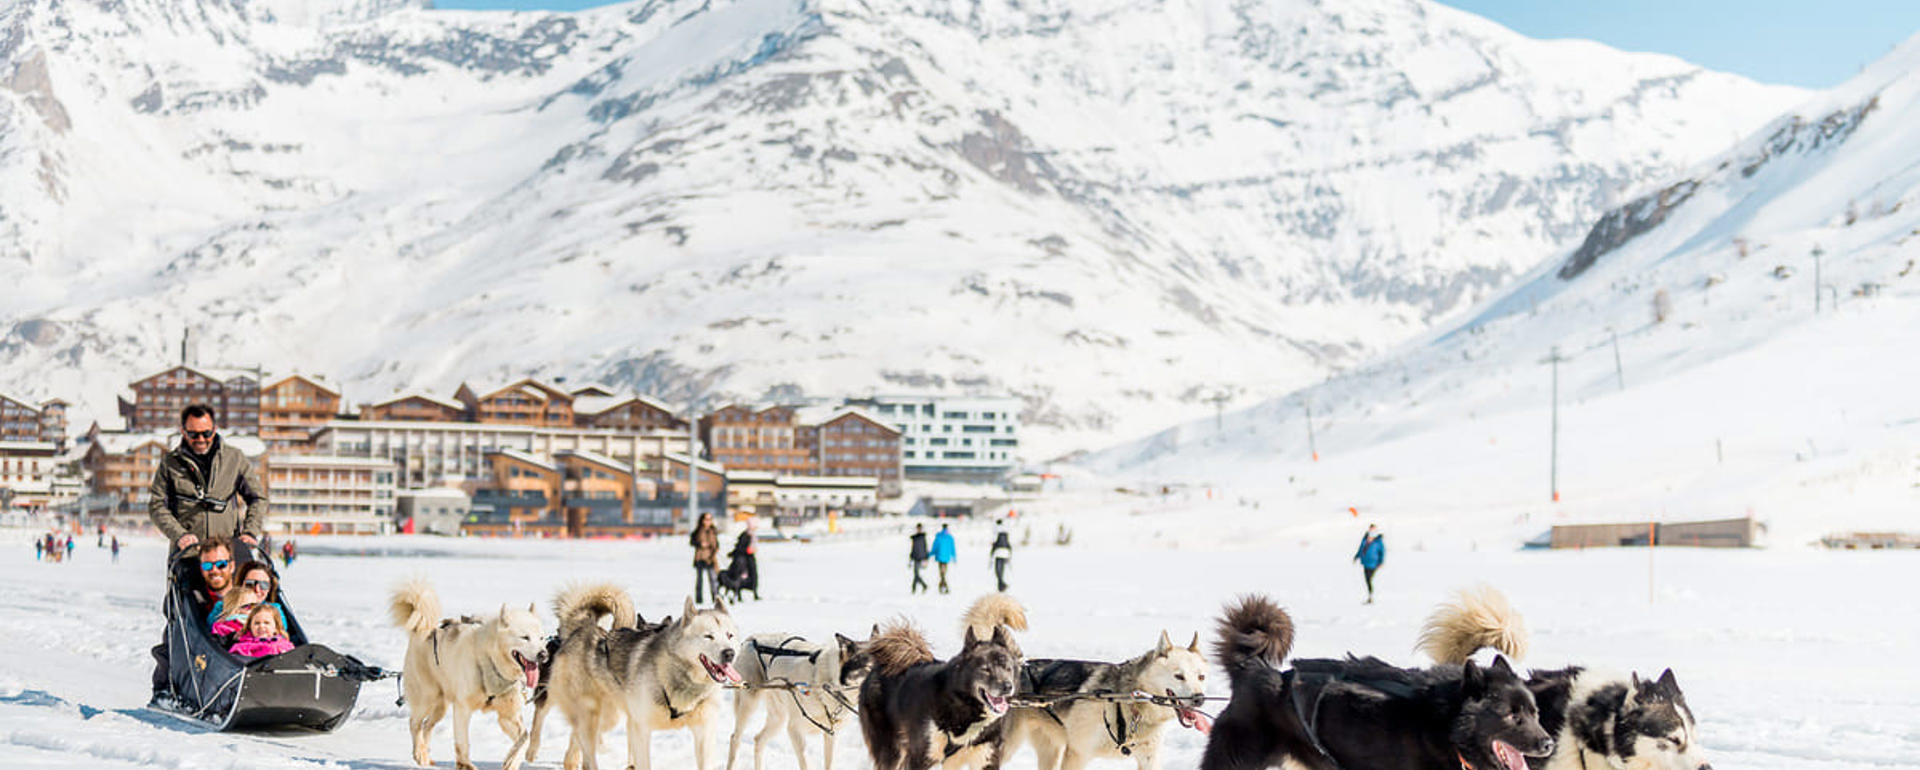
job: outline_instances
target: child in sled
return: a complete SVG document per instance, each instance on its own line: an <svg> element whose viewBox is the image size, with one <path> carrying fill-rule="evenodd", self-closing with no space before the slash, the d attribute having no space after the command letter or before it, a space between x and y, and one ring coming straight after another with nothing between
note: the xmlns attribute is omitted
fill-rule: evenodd
<svg viewBox="0 0 1920 770"><path fill-rule="evenodd" d="M210 631L215 637L223 637L244 631L251 613L259 604L273 609L284 630L285 622L278 605L270 601L277 597L277 580L267 565L258 561L248 561L234 572L238 577L220 601L216 602L208 616Z"/></svg>
<svg viewBox="0 0 1920 770"><path fill-rule="evenodd" d="M291 650L294 646L288 638L278 609L273 604L256 604L246 617L245 630L235 641L228 651L233 655L252 658L280 654Z"/></svg>

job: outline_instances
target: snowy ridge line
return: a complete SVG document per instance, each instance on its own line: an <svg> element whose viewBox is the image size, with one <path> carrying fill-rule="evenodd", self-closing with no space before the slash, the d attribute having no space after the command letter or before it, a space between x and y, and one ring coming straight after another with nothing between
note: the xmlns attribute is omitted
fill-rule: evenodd
<svg viewBox="0 0 1920 770"><path fill-rule="evenodd" d="M914 1L768 0L634 2L570 15L408 10L405 3L28 3L8 16L23 74L0 121L0 263L23 266L14 291L0 302L0 387L72 399L74 424L107 416L126 382L175 359L180 329L195 327L207 356L326 373L355 400L405 387L448 392L462 379L527 374L597 380L677 401L829 398L895 390L1019 396L1032 458L1050 457L1211 413L1216 394L1237 405L1318 380L1487 297L1540 254L1579 238L1621 189L1641 189L1733 141L1805 94L1588 43L1535 41L1431 2L1364 2L1333 10L1281 0L1086 8L1057 3L961 11ZM1239 115L1286 115L1285 130Z"/></svg>

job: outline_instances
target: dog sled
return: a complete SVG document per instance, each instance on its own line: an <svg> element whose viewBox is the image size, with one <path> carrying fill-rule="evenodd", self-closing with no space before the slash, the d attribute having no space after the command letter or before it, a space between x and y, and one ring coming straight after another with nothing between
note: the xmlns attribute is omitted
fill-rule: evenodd
<svg viewBox="0 0 1920 770"><path fill-rule="evenodd" d="M230 654L227 645L211 634L191 593L197 588L196 559L179 557L170 565L165 605L168 674L175 697L172 703L156 702L155 707L221 731L297 726L330 732L349 718L363 683L388 677L387 672L308 640L283 587L278 598L293 650L276 655L251 659Z"/></svg>

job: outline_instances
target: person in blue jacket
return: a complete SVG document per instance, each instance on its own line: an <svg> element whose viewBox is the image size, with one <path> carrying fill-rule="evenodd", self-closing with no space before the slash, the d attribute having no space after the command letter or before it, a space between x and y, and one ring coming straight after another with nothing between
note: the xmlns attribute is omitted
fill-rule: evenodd
<svg viewBox="0 0 1920 770"><path fill-rule="evenodd" d="M1363 567L1368 596L1365 603L1369 604L1373 603L1374 593L1373 579L1376 572L1383 563L1385 556L1385 549L1383 537L1378 530L1377 524L1370 524L1353 559Z"/></svg>
<svg viewBox="0 0 1920 770"><path fill-rule="evenodd" d="M949 530L948 525L943 523L933 542L933 557L936 561L938 574L938 592L945 595L950 592L947 578L949 566L955 559L956 553L955 541Z"/></svg>

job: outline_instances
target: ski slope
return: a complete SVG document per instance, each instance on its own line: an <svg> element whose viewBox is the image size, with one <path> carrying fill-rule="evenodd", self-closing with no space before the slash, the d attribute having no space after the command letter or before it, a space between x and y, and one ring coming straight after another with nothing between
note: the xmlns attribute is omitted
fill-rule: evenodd
<svg viewBox="0 0 1920 770"><path fill-rule="evenodd" d="M1520 551L1502 540L1510 522L1386 525L1389 551L1376 605L1363 606L1359 571L1349 559L1364 521L1275 503L1256 511L1225 489L1149 498L1079 491L1024 506L1012 576L1014 593L1029 605L1033 627L1021 639L1029 655L1126 658L1148 649L1163 628L1182 641L1207 629L1224 601L1244 591L1270 592L1295 614L1300 656L1372 653L1410 664L1419 621L1450 589L1487 581L1507 591L1533 630L1532 665L1582 664L1652 674L1674 667L1716 766L1758 770L1920 767L1920 606L1904 596L1920 554L1830 552L1795 546L1730 552L1677 548L1575 552ZM159 637L160 540L136 539L117 565L88 541L67 564L35 564L24 531L7 531L0 579L0 767L401 768L410 766L405 716L392 681L367 685L352 719L337 732L234 735L201 732L145 712L151 645ZM676 611L690 582L689 550L674 540L647 543L458 541L421 537L354 540L300 539L304 555L284 574L284 586L313 636L378 665L399 666L406 641L384 618L387 592L405 577L425 576L438 585L449 613L488 611L506 602L547 605L558 586L575 579L611 579L627 587L648 616ZM962 524L953 595L908 597L904 533L890 528L812 544L768 543L761 550L766 599L735 608L742 631L862 635L872 623L902 614L920 622L943 657L958 648L958 613L991 584L986 526ZM691 768L691 739L684 732L655 735L657 768ZM479 767L497 767L507 742L492 723L476 719L473 733ZM1173 732L1165 767L1193 767L1204 746L1201 735ZM549 722L540 767L558 767L568 728L559 718ZM868 767L857 733L841 733L838 767ZM325 555L320 551L401 546L413 556ZM441 766L451 766L451 736L443 721L431 743ZM768 751L772 768L796 767L782 736ZM624 739L614 735L600 754L602 762L624 763ZM1051 535L1062 523L1075 531L1072 546L1053 547ZM1226 681L1216 672L1209 689L1223 695ZM1024 751L1008 767L1034 767Z"/></svg>

